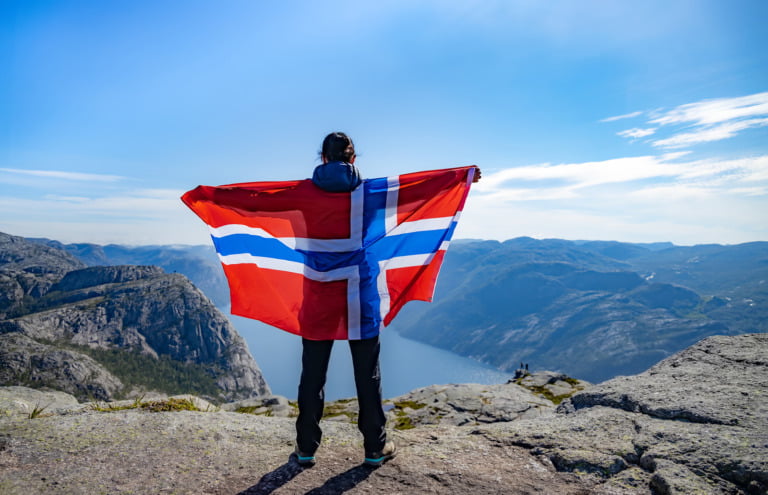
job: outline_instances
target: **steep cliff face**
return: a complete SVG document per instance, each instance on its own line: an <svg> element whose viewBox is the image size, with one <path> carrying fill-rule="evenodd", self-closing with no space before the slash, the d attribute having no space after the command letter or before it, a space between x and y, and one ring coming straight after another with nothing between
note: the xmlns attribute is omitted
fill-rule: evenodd
<svg viewBox="0 0 768 495"><path fill-rule="evenodd" d="M0 358L14 363L0 378L8 385L14 378L33 384L44 384L83 395L105 398L128 392L128 387L143 388L135 377L147 370L131 370L161 360L181 375L203 372L202 381L212 380L218 390L214 394L210 389L202 394L217 400L229 400L267 394L269 389L244 340L209 300L182 275L164 273L159 267L121 266L81 268L79 263L57 270L43 271L46 279L37 286L42 289L39 295L25 292L20 302L10 302L0 323ZM53 374L54 362L77 362L83 373ZM25 276L38 277L36 273L5 269L6 280ZM26 242L32 254L42 250L49 256L51 248ZM24 241L15 237L16 258L23 259ZM97 384L83 390L77 387L87 382L90 375ZM36 265L46 268L48 261L41 258ZM59 349L59 361L53 358L52 349ZM43 362L51 364L44 372L38 365ZM125 351L126 356L113 356L115 350ZM134 357L126 363L127 354Z"/></svg>

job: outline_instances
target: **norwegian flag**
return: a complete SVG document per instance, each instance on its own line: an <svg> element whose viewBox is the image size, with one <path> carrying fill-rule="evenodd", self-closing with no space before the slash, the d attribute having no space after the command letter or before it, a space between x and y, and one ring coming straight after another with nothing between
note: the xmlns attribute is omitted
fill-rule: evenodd
<svg viewBox="0 0 768 495"><path fill-rule="evenodd" d="M242 183L216 187L200 186L184 194L181 200L207 224L230 286L231 313L258 320L312 340L366 339L377 335L382 327L389 324L406 302L413 300L431 301L440 266L457 223L472 181L475 167L462 167L365 180L351 193L334 193L321 190L309 180L295 181Z"/></svg>

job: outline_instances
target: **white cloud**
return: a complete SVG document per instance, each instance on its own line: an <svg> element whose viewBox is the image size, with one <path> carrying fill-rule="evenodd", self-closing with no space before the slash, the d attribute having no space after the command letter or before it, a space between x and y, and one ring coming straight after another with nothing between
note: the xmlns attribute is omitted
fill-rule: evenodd
<svg viewBox="0 0 768 495"><path fill-rule="evenodd" d="M644 128L646 129L638 128L633 128L627 130L618 132L617 135L627 138L632 138L636 139L648 136L653 134L656 132L656 128Z"/></svg>
<svg viewBox="0 0 768 495"><path fill-rule="evenodd" d="M739 132L749 128L760 127L768 125L768 118L763 118L759 119L753 119L736 121L713 126L705 127L693 132L676 134L669 138L653 141L653 146L669 148L677 148L699 143L717 141L733 137Z"/></svg>
<svg viewBox="0 0 768 495"><path fill-rule="evenodd" d="M636 111L631 113L615 116L610 117L602 119L598 122L609 122L633 118L641 115L644 113L641 111Z"/></svg>
<svg viewBox="0 0 768 495"><path fill-rule="evenodd" d="M122 176L103 174L96 174L46 170L35 170L8 168L0 168L0 171L14 174L27 175L39 177L77 181L100 182L117 182L126 178Z"/></svg>
<svg viewBox="0 0 768 495"><path fill-rule="evenodd" d="M691 123L702 126L716 124L749 117L768 115L768 92L765 92L741 97L704 100L699 102L681 105L649 122L662 125Z"/></svg>
<svg viewBox="0 0 768 495"><path fill-rule="evenodd" d="M642 190L644 186L631 184L648 180L668 184L685 184L711 188L736 184L768 182L768 155L730 160L713 159L686 161L675 161L688 153L671 153L666 155L621 158L602 161L554 165L544 164L512 168L485 175L473 189L479 196L502 200L519 201L587 197L595 192L584 189L600 186L621 186L633 190ZM542 179L556 185L541 184Z"/></svg>
<svg viewBox="0 0 768 495"><path fill-rule="evenodd" d="M685 161L688 152L676 152L663 155L622 158L597 162L572 163L555 165L541 164L507 169L487 174L474 186L456 235L462 237L506 239L525 235L539 238L552 237L575 239L611 239L640 242L667 240L681 244L718 242L735 243L765 239L768 234L768 155L728 160L715 159Z"/></svg>
<svg viewBox="0 0 768 495"><path fill-rule="evenodd" d="M183 204L180 199L181 191L162 189L147 189L143 190L124 191L120 195L94 198L61 196L53 194L37 198L0 197L0 211L15 211L13 218L5 217L0 222L0 231L15 235L52 238L65 242L85 242L135 244L204 244L209 242L207 228Z"/></svg>
<svg viewBox="0 0 768 495"><path fill-rule="evenodd" d="M647 156L613 159L603 161L553 165L543 164L511 168L485 175L475 188L478 192L488 194L522 188L528 183L530 188L534 188L541 194L548 189L567 191L569 196L578 189L594 186L627 182L660 177L674 177L682 174L686 171L682 164L665 162L663 157ZM556 186L548 187L540 181L558 182Z"/></svg>
<svg viewBox="0 0 768 495"><path fill-rule="evenodd" d="M730 138L747 129L768 126L768 92L764 92L740 97L711 99L681 105L670 110L650 112L651 116L647 123L655 127L638 127L619 132L619 136L630 139L636 139L655 134L663 128L667 128L673 131L671 136L655 140L651 143L654 147L669 148L679 148L702 143L718 141ZM640 111L630 114L604 119L600 122L607 122L640 115Z"/></svg>
<svg viewBox="0 0 768 495"><path fill-rule="evenodd" d="M49 194L44 196L44 198L50 200L54 201L75 202L82 203L90 200L90 197L76 196L67 196L61 195Z"/></svg>
<svg viewBox="0 0 768 495"><path fill-rule="evenodd" d="M707 243L736 243L764 240L768 234L768 215L755 206L761 202L755 197L732 197L726 202L720 201L710 195L697 195L692 191L687 191L685 196L676 197L674 190L660 191L654 196L620 196L585 198L578 202L559 203L549 206L538 203L500 203L483 201L480 196L470 196L456 232L456 238L479 238L503 240L516 237L619 240L629 242L648 242L669 241L683 245Z"/></svg>

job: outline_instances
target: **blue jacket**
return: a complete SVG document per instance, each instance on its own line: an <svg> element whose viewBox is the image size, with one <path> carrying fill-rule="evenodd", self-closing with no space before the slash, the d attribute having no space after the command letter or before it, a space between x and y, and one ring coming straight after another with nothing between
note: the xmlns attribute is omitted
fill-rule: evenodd
<svg viewBox="0 0 768 495"><path fill-rule="evenodd" d="M335 161L319 165L315 168L312 179L313 183L318 187L329 192L348 192L353 190L361 184L362 180L359 171L354 165L340 161Z"/></svg>

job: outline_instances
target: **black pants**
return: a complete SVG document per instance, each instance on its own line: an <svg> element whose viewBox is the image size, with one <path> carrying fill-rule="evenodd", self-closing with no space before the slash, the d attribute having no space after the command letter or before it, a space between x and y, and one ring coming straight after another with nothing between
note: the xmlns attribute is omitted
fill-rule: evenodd
<svg viewBox="0 0 768 495"><path fill-rule="evenodd" d="M367 454L382 450L386 440L385 424L386 420L383 409L379 360L380 345L378 336L370 339L348 341L352 356L359 408L358 427L364 438L364 447ZM322 433L319 423L323 413L324 403L324 388L333 340L314 341L303 338L302 371L298 394L299 415L296 422L297 436L297 446L303 453L314 454L320 444Z"/></svg>

